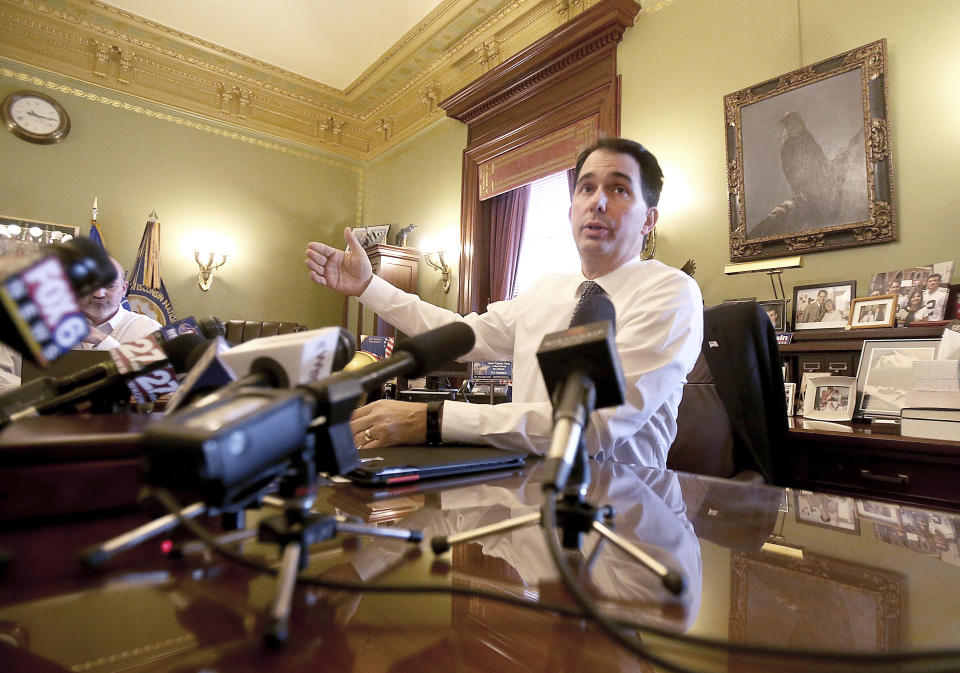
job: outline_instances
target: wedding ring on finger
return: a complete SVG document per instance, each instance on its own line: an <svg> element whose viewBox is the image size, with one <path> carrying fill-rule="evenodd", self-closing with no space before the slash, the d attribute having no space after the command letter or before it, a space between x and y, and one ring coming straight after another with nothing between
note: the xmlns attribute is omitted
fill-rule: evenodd
<svg viewBox="0 0 960 673"><path fill-rule="evenodd" d="M374 440L374 436L373 438L371 431L370 433L370 428L368 428L364 430L363 434L364 440L365 438L365 443L368 443Z"/></svg>

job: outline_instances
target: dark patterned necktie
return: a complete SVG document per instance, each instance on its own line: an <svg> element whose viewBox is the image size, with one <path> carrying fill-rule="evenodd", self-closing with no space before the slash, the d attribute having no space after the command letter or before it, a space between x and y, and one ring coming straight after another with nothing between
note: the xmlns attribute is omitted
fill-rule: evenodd
<svg viewBox="0 0 960 673"><path fill-rule="evenodd" d="M602 287L593 280L583 281L579 287L580 293L580 297L573 313L569 326L571 327L577 325L580 314L589 303L591 297L605 293Z"/></svg>

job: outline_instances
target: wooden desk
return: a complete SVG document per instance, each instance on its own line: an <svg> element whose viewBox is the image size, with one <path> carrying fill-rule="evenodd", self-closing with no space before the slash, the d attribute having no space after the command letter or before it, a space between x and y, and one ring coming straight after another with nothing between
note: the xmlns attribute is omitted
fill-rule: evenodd
<svg viewBox="0 0 960 673"><path fill-rule="evenodd" d="M274 597L275 579L201 553L176 562L163 558L155 543L117 557L97 573L85 573L73 559L76 549L131 526L130 516L46 521L28 528L0 528L0 545L15 555L0 583L0 658L5 672L54 671L168 673L294 671L651 671L655 668L618 647L582 620L448 591L482 589L525 598L534 603L570 602L559 585L538 529L530 526L458 547L436 560L426 544L413 550L401 542L366 538L358 548L335 540L313 546L304 576L442 587L444 593L359 593L300 586L294 593L292 636L283 652L265 652L259 641L264 612ZM960 609L955 590L960 584L959 517L886 504L611 464L595 465L590 498L617 507L616 530L686 577L689 587L680 599L670 597L647 570L608 545L590 572L590 585L608 612L674 633L774 646L819 647L871 652L955 648ZM322 490L319 508L423 530L427 539L533 511L542 503L540 463L520 472L433 491L428 483L381 493L346 484ZM654 652L703 670L798 671L797 660L751 662L742 655L713 654L646 633L643 642ZM242 547L246 557L276 567L277 548L249 541ZM251 526L269 510L257 510L247 517ZM809 670L833 671L820 662Z"/></svg>
<svg viewBox="0 0 960 673"><path fill-rule="evenodd" d="M793 486L960 510L960 442L904 437L897 434L872 433L869 424L858 423L844 424L810 421L799 418L792 419L784 454L789 464L785 472L791 476Z"/></svg>

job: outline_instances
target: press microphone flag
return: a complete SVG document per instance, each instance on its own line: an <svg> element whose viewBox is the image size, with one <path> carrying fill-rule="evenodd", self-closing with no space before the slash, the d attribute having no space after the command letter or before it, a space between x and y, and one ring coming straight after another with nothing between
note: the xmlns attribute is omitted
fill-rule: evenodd
<svg viewBox="0 0 960 673"><path fill-rule="evenodd" d="M355 340L349 332L340 327L324 328L254 339L236 346L221 354L219 358L236 379L261 370L275 377L274 387L290 387L320 380L346 365L354 355L356 348Z"/></svg>
<svg viewBox="0 0 960 673"><path fill-rule="evenodd" d="M32 361L45 366L79 343L88 332L89 327L77 303L77 297L101 287L116 278L116 271L103 249L86 239L78 238L67 243L44 248L34 255L4 259L0 265L0 340L13 348Z"/></svg>
<svg viewBox="0 0 960 673"><path fill-rule="evenodd" d="M185 335L167 342L158 342L151 336L127 343L109 351L110 360L78 370L70 375L44 378L42 387L34 387L35 395L26 398L20 394L27 386L0 395L0 425L22 417L71 410L78 404L88 401L107 402L122 401L131 397L139 403L146 403L175 390L177 386L177 375L185 370L190 353L203 346L206 342L197 335Z"/></svg>

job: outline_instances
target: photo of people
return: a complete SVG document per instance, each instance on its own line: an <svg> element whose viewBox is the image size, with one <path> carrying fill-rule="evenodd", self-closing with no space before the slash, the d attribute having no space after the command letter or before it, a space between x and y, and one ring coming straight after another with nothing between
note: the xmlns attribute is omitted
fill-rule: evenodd
<svg viewBox="0 0 960 673"><path fill-rule="evenodd" d="M873 297L859 297L854 299L851 311L850 328L876 327L893 327L895 320L897 301L897 295L881 295Z"/></svg>
<svg viewBox="0 0 960 673"><path fill-rule="evenodd" d="M949 288L955 263L951 261L931 265L914 267L874 274L871 278L869 296L892 294L897 296L897 322L902 325L907 325L912 322L935 321L949 318L947 307ZM920 305L911 307L910 303L918 293Z"/></svg>
<svg viewBox="0 0 960 673"><path fill-rule="evenodd" d="M816 393L816 398L814 404L814 410L819 411L842 411L846 410L849 403L850 388L846 387L831 386L818 386Z"/></svg>
<svg viewBox="0 0 960 673"><path fill-rule="evenodd" d="M794 330L846 327L850 314L851 301L855 295L856 285L855 281L847 281L834 285L819 285L799 287L794 287Z"/></svg>
<svg viewBox="0 0 960 673"><path fill-rule="evenodd" d="M859 522L856 516L854 498L830 495L802 490L796 493L796 518L798 522L837 529L854 534L859 534Z"/></svg>
<svg viewBox="0 0 960 673"><path fill-rule="evenodd" d="M777 332L781 332L787 330L786 317L786 299L775 299L773 300L766 300L758 302L764 310Z"/></svg>

